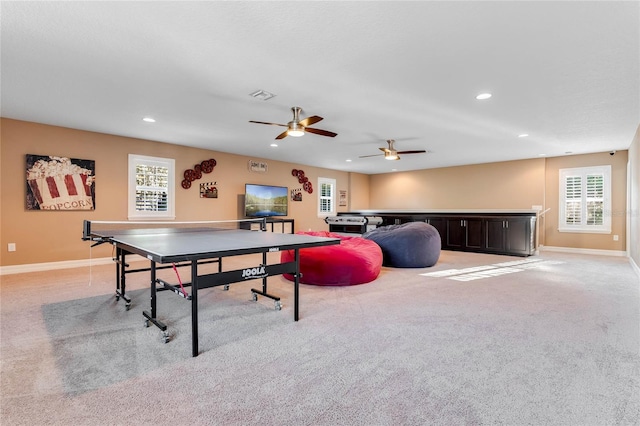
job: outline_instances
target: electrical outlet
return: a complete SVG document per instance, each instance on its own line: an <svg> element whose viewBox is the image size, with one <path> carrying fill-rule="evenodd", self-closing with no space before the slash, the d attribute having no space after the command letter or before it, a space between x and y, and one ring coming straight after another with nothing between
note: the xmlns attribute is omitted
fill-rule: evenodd
<svg viewBox="0 0 640 426"><path fill-rule="evenodd" d="M617 235L613 235L613 241L617 241L619 240L619 236Z"/></svg>
<svg viewBox="0 0 640 426"><path fill-rule="evenodd" d="M15 252L16 250L16 244L14 243L8 243L8 251L11 252Z"/></svg>

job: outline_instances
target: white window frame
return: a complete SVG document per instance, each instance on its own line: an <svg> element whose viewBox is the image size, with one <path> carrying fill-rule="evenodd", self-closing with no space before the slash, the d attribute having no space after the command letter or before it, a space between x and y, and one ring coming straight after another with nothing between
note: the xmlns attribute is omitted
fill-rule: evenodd
<svg viewBox="0 0 640 426"><path fill-rule="evenodd" d="M129 154L128 161L128 216L129 220L141 220L145 219L150 220L171 220L175 219L175 160L173 159L147 156L135 154ZM137 210L136 205L136 192L137 188L136 175L136 168L139 164L168 167L168 187L166 188L167 200L167 211L145 211Z"/></svg>
<svg viewBox="0 0 640 426"><path fill-rule="evenodd" d="M590 233L611 233L611 165L587 167L559 169L559 232ZM602 224L588 224L587 204L589 200L587 197L587 175L603 175L603 195L602 199L603 205L602 220ZM567 201L566 194L568 178L579 178L581 183L580 196L581 223L567 223Z"/></svg>
<svg viewBox="0 0 640 426"><path fill-rule="evenodd" d="M318 217L336 216L336 180L334 179L319 177L318 180ZM325 188L329 188L329 195L323 195L323 185L326 185ZM325 207L328 203L328 209Z"/></svg>

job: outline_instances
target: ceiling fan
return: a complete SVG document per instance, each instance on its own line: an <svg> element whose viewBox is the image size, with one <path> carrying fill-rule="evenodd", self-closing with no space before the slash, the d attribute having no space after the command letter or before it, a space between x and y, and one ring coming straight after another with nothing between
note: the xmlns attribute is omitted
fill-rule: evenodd
<svg viewBox="0 0 640 426"><path fill-rule="evenodd" d="M362 158L384 155L385 160L400 160L399 154L409 154L426 153L426 150L397 151L394 146L395 140L390 139L387 140L388 148L378 148L385 154L380 154L360 156Z"/></svg>
<svg viewBox="0 0 640 426"><path fill-rule="evenodd" d="M329 131L308 127L324 119L318 116L311 116L304 119L300 120L299 116L302 109L299 107L292 107L291 109L293 113L293 120L286 124L272 123L269 122L255 121L250 120L251 123L273 125L287 127L287 130L277 136L275 139L282 139L287 136L299 137L304 135L305 132L317 134L323 136L334 137L338 134Z"/></svg>

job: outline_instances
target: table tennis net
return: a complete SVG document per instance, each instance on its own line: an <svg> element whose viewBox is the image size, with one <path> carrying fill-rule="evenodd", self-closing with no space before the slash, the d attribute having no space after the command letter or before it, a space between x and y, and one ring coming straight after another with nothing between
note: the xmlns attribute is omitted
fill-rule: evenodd
<svg viewBox="0 0 640 426"><path fill-rule="evenodd" d="M83 224L83 240L92 240L98 238L110 237L112 234L129 233L160 233L199 232L197 231L210 232L220 230L243 230L262 231L266 230L266 219L257 219L248 219L217 221L191 221L187 222L163 221L95 221L84 220Z"/></svg>

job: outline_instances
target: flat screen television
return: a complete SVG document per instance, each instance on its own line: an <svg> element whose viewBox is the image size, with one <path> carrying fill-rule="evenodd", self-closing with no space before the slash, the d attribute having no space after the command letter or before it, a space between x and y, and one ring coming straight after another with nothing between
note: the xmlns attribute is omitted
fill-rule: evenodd
<svg viewBox="0 0 640 426"><path fill-rule="evenodd" d="M288 188L280 186L253 184L245 184L244 213L245 217L250 218L258 218L280 216L288 216Z"/></svg>

